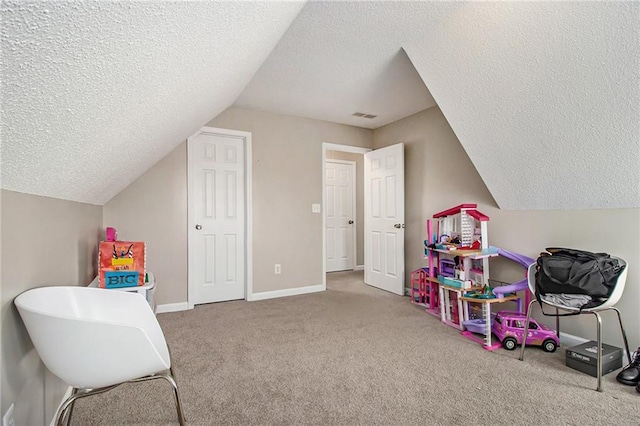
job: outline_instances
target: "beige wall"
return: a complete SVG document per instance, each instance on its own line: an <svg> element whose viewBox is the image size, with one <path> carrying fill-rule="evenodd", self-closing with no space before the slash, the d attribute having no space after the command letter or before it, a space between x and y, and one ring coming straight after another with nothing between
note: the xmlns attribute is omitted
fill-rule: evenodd
<svg viewBox="0 0 640 426"><path fill-rule="evenodd" d="M156 304L164 304L187 301L187 195L186 144L182 143L175 149L106 204L103 211L104 225L116 228L119 240L132 241L145 241L147 245L147 270L153 272L157 280L155 295Z"/></svg>
<svg viewBox="0 0 640 426"><path fill-rule="evenodd" d="M434 107L374 131L326 122L234 108L230 108L207 124L211 126L253 132L253 223L254 293L321 284L322 280L322 215L311 213L311 203L321 203L322 142L378 148L400 142L405 142L406 222L406 273L423 265L422 253L426 219L436 212L464 202L475 202L489 217L489 243L534 257L547 246L566 246L614 253L630 261L628 285L620 303L632 347L640 346L640 334L636 314L640 301L640 277L638 261L640 257L640 209L575 211L507 211L499 210L440 110ZM187 302L187 222L186 143L182 144L103 207L28 195L2 190L2 269L1 273L2 327L2 413L16 400L16 424L42 424L49 420L67 387L45 370L33 349L12 301L21 291L43 285L85 285L94 277L97 258L96 248L103 226L115 226L121 239L144 240L148 242L148 268L158 276L157 303L162 304ZM595 331L592 317L563 319L564 332L593 339ZM497 279L514 280L521 276L522 270L507 260L492 261L492 273ZM605 318L605 341L621 345L613 318ZM273 275L274 263L282 263L282 275Z"/></svg>
<svg viewBox="0 0 640 426"><path fill-rule="evenodd" d="M425 221L437 212L462 203L477 203L479 210L491 217L488 227L490 245L508 249L535 258L545 247L564 246L596 251L604 251L626 258L630 263L628 279L624 295L618 306L622 311L630 343L634 347L640 346L640 328L636 327L638 308L640 304L640 238L640 209L563 211L507 211L499 209L438 107L423 111L374 131L374 149L400 142L405 142L406 222L406 269L408 273L423 265L423 242L426 237ZM591 316L563 319L561 327L567 333L587 338L595 338L595 323ZM513 281L520 278L523 269L512 262L497 258L491 262L491 274L498 279ZM618 345L622 342L613 316L606 316L604 328L605 341Z"/></svg>
<svg viewBox="0 0 640 426"><path fill-rule="evenodd" d="M356 169L355 176L356 180L355 184L356 200L356 265L360 266L364 265L364 155L353 153L329 150L326 154L326 159L332 159L354 161Z"/></svg>
<svg viewBox="0 0 640 426"><path fill-rule="evenodd" d="M321 121L234 108L230 108L207 124L209 126L252 132L253 148L253 262L254 292L261 292L317 285L322 284L322 232L322 214L311 213L311 205L322 201L322 142L371 148L372 131L355 127ZM282 275L274 275L274 266L277 262L282 265Z"/></svg>
<svg viewBox="0 0 640 426"><path fill-rule="evenodd" d="M67 386L48 372L42 364L30 341L13 301L18 294L30 288L52 285L87 285L96 274L97 260L97 248L102 226L102 207L2 190L1 220L2 224L2 281L1 333L2 347L2 414L14 401L16 425L38 425L50 422Z"/></svg>
<svg viewBox="0 0 640 426"><path fill-rule="evenodd" d="M230 108L209 122L207 126L252 132L253 254L253 293L317 285L322 284L322 216L311 212L312 203L321 203L322 191L322 143L326 142L370 148L372 134L370 130L321 121L234 108ZM159 283L156 293L156 303L162 304L187 302L187 199L186 142L175 150L104 206L104 225L116 227L119 237L147 241L147 262L149 270L155 273ZM273 271L276 263L282 264L282 273L276 276Z"/></svg>
<svg viewBox="0 0 640 426"><path fill-rule="evenodd" d="M471 202L478 199L488 201L492 200L489 192L442 114L438 108L432 108L375 130L373 137L375 149L403 142L405 147L405 267L407 284L411 271L423 266L423 242L426 237L425 222L434 213L464 202Z"/></svg>

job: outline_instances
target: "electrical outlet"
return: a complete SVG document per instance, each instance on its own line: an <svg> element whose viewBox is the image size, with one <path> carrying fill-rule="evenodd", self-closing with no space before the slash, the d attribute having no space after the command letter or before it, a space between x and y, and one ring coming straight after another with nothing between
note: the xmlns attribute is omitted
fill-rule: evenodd
<svg viewBox="0 0 640 426"><path fill-rule="evenodd" d="M277 274L281 274L281 265L279 264L275 264L274 267L274 273Z"/></svg>
<svg viewBox="0 0 640 426"><path fill-rule="evenodd" d="M2 426L15 426L14 417L13 418L14 408L14 404L12 403L8 410L5 413L2 419Z"/></svg>

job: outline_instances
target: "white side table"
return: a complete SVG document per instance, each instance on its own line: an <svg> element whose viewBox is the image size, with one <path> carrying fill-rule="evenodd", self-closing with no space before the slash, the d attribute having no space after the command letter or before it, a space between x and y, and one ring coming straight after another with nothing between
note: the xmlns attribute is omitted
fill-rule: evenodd
<svg viewBox="0 0 640 426"><path fill-rule="evenodd" d="M154 274L150 272L147 272L148 281L143 286L121 287L123 288L104 289L107 290L114 290L121 291L136 292L142 295L149 304L154 313L156 308L154 299L154 295L156 286L156 282ZM98 287L99 280L97 276L87 287Z"/></svg>

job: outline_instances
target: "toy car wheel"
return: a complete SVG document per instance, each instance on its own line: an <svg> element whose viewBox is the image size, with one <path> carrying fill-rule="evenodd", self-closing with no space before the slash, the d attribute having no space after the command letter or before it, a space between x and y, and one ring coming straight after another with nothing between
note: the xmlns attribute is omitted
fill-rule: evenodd
<svg viewBox="0 0 640 426"><path fill-rule="evenodd" d="M544 351L549 352L555 352L557 345L552 339L548 339L544 341L542 346Z"/></svg>
<svg viewBox="0 0 640 426"><path fill-rule="evenodd" d="M508 337L504 339L502 343L503 347L507 350L513 350L516 348L517 344L517 342L515 338L511 337Z"/></svg>

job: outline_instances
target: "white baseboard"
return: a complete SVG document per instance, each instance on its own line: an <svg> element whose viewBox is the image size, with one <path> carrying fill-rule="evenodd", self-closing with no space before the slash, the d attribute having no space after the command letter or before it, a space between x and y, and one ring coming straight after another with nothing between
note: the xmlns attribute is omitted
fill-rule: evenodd
<svg viewBox="0 0 640 426"><path fill-rule="evenodd" d="M355 271L364 270L365 266L363 265L356 265L353 270Z"/></svg>
<svg viewBox="0 0 640 426"><path fill-rule="evenodd" d="M158 305L156 307L155 313L157 314L164 313L182 311L189 310L188 302L182 302L178 303L174 303Z"/></svg>
<svg viewBox="0 0 640 426"><path fill-rule="evenodd" d="M65 400L71 396L72 391L72 387L70 386L69 386L66 391L57 407L53 417L50 422L50 426L57 426L54 424L55 416L56 414Z"/></svg>
<svg viewBox="0 0 640 426"><path fill-rule="evenodd" d="M270 299L275 298L291 296L304 294L325 291L325 286L321 285L315 285L313 286L309 286L296 288L271 291L257 293L253 293L252 297L248 300L254 301Z"/></svg>

